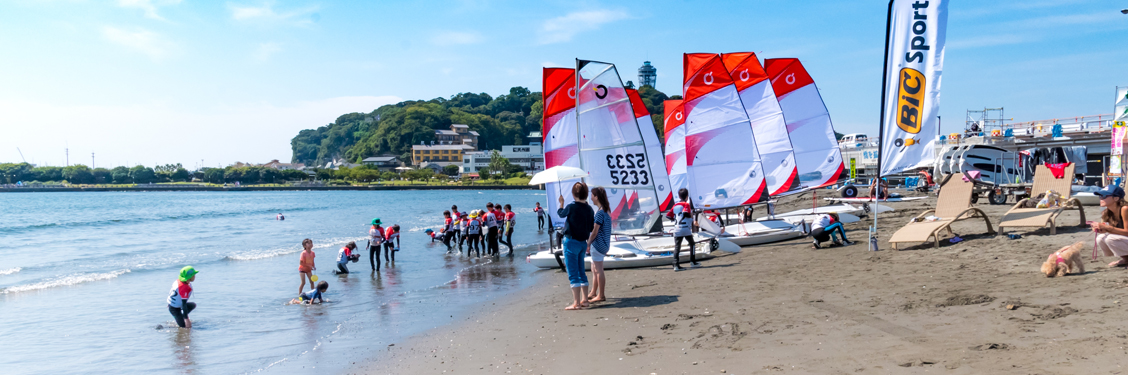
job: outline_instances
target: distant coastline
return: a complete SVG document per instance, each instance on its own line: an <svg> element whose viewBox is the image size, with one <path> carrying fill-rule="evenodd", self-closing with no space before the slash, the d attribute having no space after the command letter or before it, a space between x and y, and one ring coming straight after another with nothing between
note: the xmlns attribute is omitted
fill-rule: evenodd
<svg viewBox="0 0 1128 375"><path fill-rule="evenodd" d="M221 192L260 191L387 191L410 190L542 190L537 186L501 185L385 185L341 186L203 186L151 185L139 185L137 186L107 187L0 187L0 193L65 192L107 192L140 191L146 192L159 191L217 191Z"/></svg>

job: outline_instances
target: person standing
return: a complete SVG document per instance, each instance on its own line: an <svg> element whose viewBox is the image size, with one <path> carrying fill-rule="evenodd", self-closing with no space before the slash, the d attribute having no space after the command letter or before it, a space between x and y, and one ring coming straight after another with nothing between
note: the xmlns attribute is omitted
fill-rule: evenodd
<svg viewBox="0 0 1128 375"><path fill-rule="evenodd" d="M564 261L573 297L573 304L566 307L565 310L578 310L589 305L587 298L588 290L588 280L585 272L584 257L587 246L587 240L591 234L594 222L594 213L591 207L587 204L588 190L587 186L581 182L573 184L572 193L574 201L565 206L563 195L559 196L558 201L561 208L557 211L558 216L565 218L563 246L564 250Z"/></svg>
<svg viewBox="0 0 1128 375"><path fill-rule="evenodd" d="M460 213L459 227L460 235L458 243L460 254L461 254L463 250L463 246L467 239L468 234L468 230L470 218L466 213Z"/></svg>
<svg viewBox="0 0 1128 375"><path fill-rule="evenodd" d="M487 241L487 254L492 256L493 255L499 255L499 233L498 218L495 212L493 203L487 203L484 223L487 228L486 243Z"/></svg>
<svg viewBox="0 0 1128 375"><path fill-rule="evenodd" d="M674 237L675 235L674 260L673 270L680 271L684 270L680 265L680 251L683 240L688 243L690 254L690 266L695 268L701 265L695 261L695 242L693 238L693 233L697 225L694 219L692 205L688 202L689 194L687 189L683 188L678 191L680 202L676 203L670 212L666 215L675 221Z"/></svg>
<svg viewBox="0 0 1128 375"><path fill-rule="evenodd" d="M382 221L378 218L374 218L371 223L371 227L369 231L370 240L369 244L370 262L373 271L380 271L380 252L384 238L384 228L380 227Z"/></svg>
<svg viewBox="0 0 1128 375"><path fill-rule="evenodd" d="M480 238L482 228L481 223L478 219L477 213L472 211L467 223L467 234L469 244L466 251L467 258L470 256L470 251L473 250L479 259L481 256Z"/></svg>
<svg viewBox="0 0 1128 375"><path fill-rule="evenodd" d="M453 219L450 211L444 211L443 214L444 218L443 233L443 242L446 247L448 253L452 251L453 247L451 242L454 236L454 228Z"/></svg>
<svg viewBox="0 0 1128 375"><path fill-rule="evenodd" d="M505 241L503 242L509 249L508 256L513 256L514 247L512 243L512 236L515 224L515 212L513 212L510 204L504 204L504 233Z"/></svg>
<svg viewBox="0 0 1128 375"><path fill-rule="evenodd" d="M459 242L461 239L460 223L462 216L458 210L457 205L452 205L451 208L452 217L454 221L454 231L453 242Z"/></svg>
<svg viewBox="0 0 1128 375"><path fill-rule="evenodd" d="M299 261L299 273L301 280L301 284L299 290L299 294L304 292L304 287L307 279L309 280L311 287L314 286L314 282L312 278L312 271L316 270L315 261L314 261L316 254L312 251L313 243L311 239L307 238L302 241L303 250L300 254Z"/></svg>
<svg viewBox="0 0 1128 375"><path fill-rule="evenodd" d="M542 230L544 229L546 212L541 206L539 202L536 202L534 207L533 212L537 214L538 226L538 231Z"/></svg>
<svg viewBox="0 0 1128 375"><path fill-rule="evenodd" d="M179 327L191 329L192 324L188 314L195 309L196 303L187 301L191 296L193 290L191 284L195 279L195 275L199 272L191 266L185 266L181 270L177 281L173 283L167 302L169 309Z"/></svg>
<svg viewBox="0 0 1128 375"><path fill-rule="evenodd" d="M591 189L592 200L598 209L594 217L593 229L587 241L587 253L591 258L591 268L593 281L590 292L587 296L588 302L600 302L606 300L605 293L606 283L603 260L609 252L612 220L607 211L610 206L605 189L601 187Z"/></svg>

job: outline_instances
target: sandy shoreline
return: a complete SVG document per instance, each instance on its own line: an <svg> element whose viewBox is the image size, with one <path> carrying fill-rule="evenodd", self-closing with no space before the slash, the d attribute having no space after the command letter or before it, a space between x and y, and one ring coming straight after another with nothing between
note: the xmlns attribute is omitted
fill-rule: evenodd
<svg viewBox="0 0 1128 375"><path fill-rule="evenodd" d="M898 212L880 215L882 252L868 252L862 240L872 219L847 225L854 246L814 250L807 239L753 247L704 262L704 267L676 273L667 267L608 271L608 301L581 312L562 311L570 300L563 271L550 271L538 284L462 320L388 347L378 360L361 365L349 372L376 374L419 373L524 373L537 374L604 373L657 374L750 373L912 373L939 372L962 374L1127 373L1128 355L1128 315L1123 308L1128 272L1106 267L1111 258L1090 262L1092 232L1079 226L1076 210L1060 216L1057 236L1047 230L1021 231L1022 239L987 235L982 219L964 220L953 227L966 241L934 248L928 243L893 252L886 240L902 223L935 203L929 200L890 204ZM1059 247L1078 241L1089 241L1084 254L1087 274L1047 279L1037 270L1045 257ZM1009 207L980 204L994 224ZM1089 220L1099 218L1099 206L1085 209ZM810 206L810 197L795 200L794 206Z"/></svg>

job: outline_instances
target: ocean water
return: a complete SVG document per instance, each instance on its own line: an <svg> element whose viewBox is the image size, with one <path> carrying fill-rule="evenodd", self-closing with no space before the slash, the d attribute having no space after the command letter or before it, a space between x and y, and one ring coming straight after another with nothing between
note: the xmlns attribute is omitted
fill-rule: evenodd
<svg viewBox="0 0 1128 375"><path fill-rule="evenodd" d="M547 245L547 234L537 231L533 203L544 202L544 192L530 191L165 192L45 193L0 194L0 354L2 373L248 373L341 372L356 362L377 359L391 345L411 335L461 319L501 296L515 292L550 274L527 264L524 256ZM518 214L514 236L515 256L471 258L448 253L440 242L433 243L423 230L441 227L443 210L456 203L461 210L484 209L486 202L510 203ZM364 247L370 220L378 216L386 226L401 224L402 246L394 265L372 273ZM318 276L330 284L324 305L288 305L299 289L298 259L304 237L314 240ZM193 330L178 330L167 308L166 297L181 267L192 264L200 271L194 284ZM353 274L334 276L336 253L347 241L357 241L363 260L348 264ZM287 220L275 221L275 213L283 213Z"/></svg>

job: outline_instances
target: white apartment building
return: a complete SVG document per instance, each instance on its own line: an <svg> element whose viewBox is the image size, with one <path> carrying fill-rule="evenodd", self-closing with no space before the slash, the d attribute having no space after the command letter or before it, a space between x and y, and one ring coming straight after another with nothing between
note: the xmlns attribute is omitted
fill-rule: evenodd
<svg viewBox="0 0 1128 375"><path fill-rule="evenodd" d="M537 141L528 145L504 145L500 151L500 155L509 160L510 164L520 166L531 173L538 172L544 170L544 158L542 145ZM492 151L493 150L481 151L465 152L463 155L461 172L463 175L470 174L476 174L488 168Z"/></svg>

